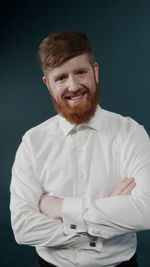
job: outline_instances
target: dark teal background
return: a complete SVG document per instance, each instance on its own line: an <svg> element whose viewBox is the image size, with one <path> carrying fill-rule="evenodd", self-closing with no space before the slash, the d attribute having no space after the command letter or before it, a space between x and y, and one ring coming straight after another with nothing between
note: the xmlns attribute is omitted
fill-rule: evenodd
<svg viewBox="0 0 150 267"><path fill-rule="evenodd" d="M69 1L65 0L55 1L46 1L22 1L18 2L12 1L1 4L0 59L0 117L1 121L0 126L0 138L1 142L0 149L1 174L0 179L0 235L1 239L0 246L0 266L23 267L33 267L36 262L36 255L33 248L17 245L14 239L10 225L9 204L9 188L11 176L11 170L17 148L21 140L22 135L30 128L42 122L55 114L48 91L42 82L42 74L36 63L36 56L38 45L49 33L58 29L72 29L85 32L88 36L93 45L96 59L100 65L100 82L101 98L100 103L103 108L119 113L126 116L130 116L145 126L146 129L150 135L150 125L149 120L150 110L149 106L150 98L150 1L126 0L104 0L90 1L86 0L76 1ZM138 261L140 267L149 267L150 235L150 231L146 231L138 234Z"/></svg>

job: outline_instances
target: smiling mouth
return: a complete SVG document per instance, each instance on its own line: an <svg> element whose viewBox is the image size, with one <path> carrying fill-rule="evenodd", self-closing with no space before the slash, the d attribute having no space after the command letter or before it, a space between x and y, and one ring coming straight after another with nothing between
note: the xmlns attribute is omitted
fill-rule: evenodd
<svg viewBox="0 0 150 267"><path fill-rule="evenodd" d="M82 99L82 97L88 92L83 92L82 94L75 96L66 96L65 98L69 100L76 101Z"/></svg>

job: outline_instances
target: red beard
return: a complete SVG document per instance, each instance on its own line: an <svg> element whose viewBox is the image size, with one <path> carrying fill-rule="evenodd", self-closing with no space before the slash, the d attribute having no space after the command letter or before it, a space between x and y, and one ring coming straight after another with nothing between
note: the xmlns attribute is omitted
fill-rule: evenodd
<svg viewBox="0 0 150 267"><path fill-rule="evenodd" d="M78 125L82 123L88 122L93 116L96 110L97 105L99 101L99 90L97 85L96 84L96 89L94 93L90 93L92 92L88 89L82 88L80 89L76 92L70 92L66 91L62 98L62 99L61 103L56 101L52 95L52 98L56 111L64 117L70 122L74 124ZM86 92L87 94L87 100L82 103L77 103L72 106L71 107L66 99L66 95L68 97L74 97L83 93Z"/></svg>

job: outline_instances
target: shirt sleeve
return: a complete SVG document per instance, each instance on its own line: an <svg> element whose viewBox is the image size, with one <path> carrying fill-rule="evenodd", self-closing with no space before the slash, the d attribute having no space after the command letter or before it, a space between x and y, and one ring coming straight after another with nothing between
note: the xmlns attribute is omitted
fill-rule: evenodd
<svg viewBox="0 0 150 267"><path fill-rule="evenodd" d="M60 247L65 248L69 246L74 246L79 244L81 240L80 234L72 233L65 236L63 225L61 220L54 220L49 218L43 214L39 212L38 204L40 197L43 193L41 185L36 174L34 166L34 162L32 158L32 152L29 143L24 137L23 140L16 154L15 161L12 170L12 177L10 189L11 193L10 204L11 216L11 220L12 226L16 240L20 244L24 244L33 246L37 246Z"/></svg>
<svg viewBox="0 0 150 267"><path fill-rule="evenodd" d="M101 199L93 199L89 198L85 199L65 199L63 203L63 214L64 228L67 235L73 232L77 233L84 228L91 236L99 236L105 238L111 238L118 235L123 235L132 232L136 232L142 230L150 229L150 141L146 132L142 126L138 125L134 134L130 135L122 142L120 158L121 163L120 170L122 179L125 176L134 177L136 182L136 186L132 192L131 196L118 196L108 197ZM71 228L71 224L76 226ZM77 215L75 217L75 211Z"/></svg>

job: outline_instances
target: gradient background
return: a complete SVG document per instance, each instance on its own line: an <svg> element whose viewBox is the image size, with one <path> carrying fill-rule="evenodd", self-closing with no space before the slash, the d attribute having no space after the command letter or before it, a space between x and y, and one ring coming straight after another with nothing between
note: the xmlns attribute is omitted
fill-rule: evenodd
<svg viewBox="0 0 150 267"><path fill-rule="evenodd" d="M22 136L28 129L42 122L55 114L48 91L42 82L42 74L36 63L36 56L38 45L49 33L58 29L72 29L85 32L88 36L93 45L96 59L100 65L100 79L101 99L100 103L103 108L119 113L126 116L130 116L145 126L146 130L150 135L150 127L149 118L150 110L149 106L150 98L150 1L126 0L104 0L90 1L86 0L76 1L61 0L57 1L46 1L23 1L10 3L6 0L1 6L0 75L0 115L1 123L0 138L1 142L0 149L1 174L0 185L1 190L0 195L0 235L1 239L0 246L0 266L23 267L33 267L36 262L36 256L34 248L30 247L16 245L10 225L9 204L9 189L11 174L11 169L16 151ZM145 231L138 234L138 261L140 267L149 267L150 235L150 231Z"/></svg>

